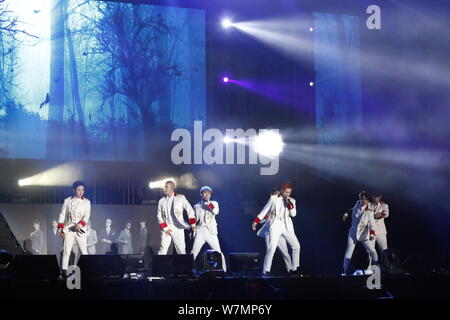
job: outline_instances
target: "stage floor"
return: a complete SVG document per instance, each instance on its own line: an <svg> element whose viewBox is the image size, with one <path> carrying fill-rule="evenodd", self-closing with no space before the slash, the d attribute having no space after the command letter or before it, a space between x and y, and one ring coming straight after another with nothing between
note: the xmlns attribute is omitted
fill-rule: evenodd
<svg viewBox="0 0 450 320"><path fill-rule="evenodd" d="M120 279L89 281L83 281L80 290L69 290L63 280L34 283L30 282L21 283L5 276L0 282L0 299L38 299L70 299L81 300L85 299L154 300L289 300L329 300L364 299L368 300L389 299L450 299L450 274L441 274L429 273L427 274L401 275L394 276L390 275L382 276L381 281L382 288L369 290L366 285L367 276L352 276L348 277L332 276L276 277L263 278L259 277L233 277L210 279L205 278L140 280Z"/></svg>

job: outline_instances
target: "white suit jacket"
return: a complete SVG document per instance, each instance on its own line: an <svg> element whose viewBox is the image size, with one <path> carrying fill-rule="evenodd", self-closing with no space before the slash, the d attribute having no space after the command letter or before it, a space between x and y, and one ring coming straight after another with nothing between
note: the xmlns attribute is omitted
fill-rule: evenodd
<svg viewBox="0 0 450 320"><path fill-rule="evenodd" d="M65 198L58 220L58 229L62 227L63 232L67 232L72 227L78 224L80 225L82 229L86 232L86 227L89 221L91 212L91 203L86 197L78 198L73 196Z"/></svg>
<svg viewBox="0 0 450 320"><path fill-rule="evenodd" d="M375 228L376 234L385 235L387 234L387 232L384 220L386 218L389 216L389 207L386 203L382 202L376 205L374 203L372 206L373 212L374 210L374 215L378 213L383 213L383 217L379 219L375 219Z"/></svg>
<svg viewBox="0 0 450 320"><path fill-rule="evenodd" d="M199 228L206 227L213 236L218 234L217 228L217 224L215 216L219 214L219 207L218 202L214 201L210 201L208 205L202 201L196 204L195 204L194 208L196 216L197 222L198 220L197 227Z"/></svg>
<svg viewBox="0 0 450 320"><path fill-rule="evenodd" d="M352 210L352 224L349 230L349 236L354 239L358 241L363 242L369 240L370 236L371 230L375 230L375 224L374 213L370 204L363 206L360 205L359 200Z"/></svg>
<svg viewBox="0 0 450 320"><path fill-rule="evenodd" d="M265 219L266 215L269 215L266 220L263 226L256 234L261 237L265 237L269 233L276 216L280 214L285 214L284 219L286 226L287 232L294 232L294 229L291 217L295 217L297 213L296 204L295 199L291 198L293 205L293 209L286 210L282 196L271 196L267 203L258 215L254 222L258 223Z"/></svg>
<svg viewBox="0 0 450 320"><path fill-rule="evenodd" d="M195 217L195 213L192 207L184 195L178 194L174 194L173 204L173 211L178 223L182 225L185 229L189 228L189 225L195 225L196 221ZM168 203L169 197L165 196L159 200L158 204L157 215L157 219L161 229L165 232L169 229L168 225L171 221L171 216L169 210ZM188 224L184 221L183 214L183 210L186 210L189 219Z"/></svg>

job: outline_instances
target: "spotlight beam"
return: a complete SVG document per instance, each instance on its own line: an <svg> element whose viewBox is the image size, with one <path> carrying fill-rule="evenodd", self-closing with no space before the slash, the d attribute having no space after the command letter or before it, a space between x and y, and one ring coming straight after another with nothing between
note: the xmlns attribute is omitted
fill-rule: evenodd
<svg viewBox="0 0 450 320"><path fill-rule="evenodd" d="M296 59L303 59L313 53L318 56L325 55L326 60L335 59L341 55L340 48L337 46L331 45L322 39L315 37L314 43L308 38L303 37L304 31L312 28L315 33L319 31L320 26L311 27L308 22L302 22L301 17L284 17L284 18L238 22L232 23L233 27L242 32L247 34L270 47L277 49L286 55ZM385 82L387 77L394 80L407 81L413 78L440 84L446 87L450 87L450 78L445 70L439 62L434 59L430 59L426 61L418 60L414 58L406 59L393 54L381 54L364 50L359 47L359 53L360 59L355 60L354 63L360 62L360 66L365 69L374 76L383 77ZM427 30L420 30L422 36L427 36ZM392 71L397 69L397 73Z"/></svg>
<svg viewBox="0 0 450 320"><path fill-rule="evenodd" d="M35 185L36 186L71 186L74 181L79 180L83 180L82 168L81 168L80 164L73 162L69 162L57 166L39 173L32 176L21 179L18 182L19 186L22 187Z"/></svg>

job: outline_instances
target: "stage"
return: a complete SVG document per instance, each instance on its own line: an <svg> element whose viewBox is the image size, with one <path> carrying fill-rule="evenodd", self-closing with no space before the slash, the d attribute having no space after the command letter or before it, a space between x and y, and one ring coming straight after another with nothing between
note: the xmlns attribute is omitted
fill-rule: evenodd
<svg viewBox="0 0 450 320"><path fill-rule="evenodd" d="M231 277L211 279L203 278L140 280L123 279L82 282L80 290L69 290L64 280L42 282L38 283L23 283L17 282L10 278L3 278L0 283L1 300L148 300L211 301L220 300L247 301L270 300L274 301L291 300L383 300L450 299L450 274L427 273L411 275L381 276L381 289L368 289L366 285L367 276L318 276L288 277Z"/></svg>

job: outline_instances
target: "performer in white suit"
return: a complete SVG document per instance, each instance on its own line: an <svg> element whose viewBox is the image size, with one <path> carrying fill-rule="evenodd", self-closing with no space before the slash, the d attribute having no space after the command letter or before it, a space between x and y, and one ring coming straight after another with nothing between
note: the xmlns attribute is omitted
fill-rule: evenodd
<svg viewBox="0 0 450 320"><path fill-rule="evenodd" d="M217 224L215 216L219 214L219 205L217 201L211 201L212 188L208 186L203 186L200 190L200 194L202 198L200 202L194 205L197 222L197 229L195 233L193 248L191 252L194 256L194 261L205 243L208 243L212 250L219 252L222 256L222 269L226 272L226 263L225 258L221 250L218 238Z"/></svg>
<svg viewBox="0 0 450 320"><path fill-rule="evenodd" d="M90 219L91 207L90 201L84 197L84 191L85 187L83 182L78 181L73 184L74 195L65 199L58 220L58 229L61 237L64 239L63 244L62 268L64 273L67 271L70 254L71 253L74 242L76 242L81 254L88 255L87 245L86 227Z"/></svg>
<svg viewBox="0 0 450 320"><path fill-rule="evenodd" d="M361 242L364 246L366 250L370 255L372 264L378 264L378 256L375 249L374 241L376 236L374 214L370 202L364 190L359 195L359 199L355 205L351 210L352 218L352 223L348 233L347 248L345 253L343 265L344 275L348 274L352 256L357 242ZM343 217L344 222L348 218L349 214L345 213Z"/></svg>
<svg viewBox="0 0 450 320"><path fill-rule="evenodd" d="M375 223L374 227L376 234L376 244L381 255L384 251L388 249L387 240L387 232L384 220L389 216L389 208L388 204L387 204L382 201L382 197L381 193L375 193L372 198L373 201L372 206L374 213Z"/></svg>
<svg viewBox="0 0 450 320"><path fill-rule="evenodd" d="M269 205L266 205L255 220L254 222L257 223L265 217L270 211L271 213L270 219L267 220L268 228L269 243L264 260L263 275L268 275L270 271L274 254L279 242L279 240L282 236L287 242L292 249L291 266L291 271L294 272L298 270L300 257L300 244L295 234L293 223L291 218L296 216L297 212L295 199L291 198L290 196L292 192L292 184L289 182L285 182L282 186L280 195L272 200Z"/></svg>
<svg viewBox="0 0 450 320"><path fill-rule="evenodd" d="M195 212L184 195L178 194L175 193L175 184L172 180L165 183L164 190L165 196L158 201L157 217L158 223L161 229L161 244L157 255L166 255L169 247L173 239L175 249L178 254L186 254L186 248L184 230L190 227L195 231L197 229L196 224ZM183 210L186 210L189 219L187 224L183 217Z"/></svg>
<svg viewBox="0 0 450 320"><path fill-rule="evenodd" d="M261 219L257 218L253 221L252 226L253 231L256 231L256 226L261 223L264 223L263 227L257 232L257 236L265 238L266 250L268 249L270 241L269 232L270 223L267 223L271 216L273 212L269 212L266 216ZM278 243L277 248L282 255L285 264L287 272L291 271L291 258L288 249L286 241L284 237L280 237ZM271 206L272 201L280 195L280 190L275 188L272 192L270 197L267 203L263 209L264 212L267 206Z"/></svg>

